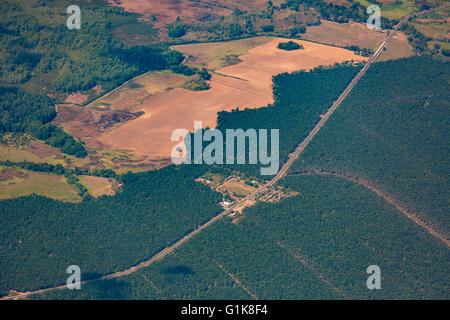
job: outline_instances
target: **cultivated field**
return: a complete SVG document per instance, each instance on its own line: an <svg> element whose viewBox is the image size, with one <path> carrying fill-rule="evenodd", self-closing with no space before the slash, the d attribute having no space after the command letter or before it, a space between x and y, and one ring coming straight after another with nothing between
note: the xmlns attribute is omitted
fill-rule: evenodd
<svg viewBox="0 0 450 320"><path fill-rule="evenodd" d="M312 26L307 28L307 32L303 36L303 38L314 41L339 46L357 46L361 48L366 48L374 50L383 42L386 36L385 32L380 32L368 29L365 24L351 22L341 24L330 21L323 20L319 26ZM407 40L406 36L402 33L398 32L395 39L392 40L388 48L383 52L378 61L401 58L411 56L413 53L412 49Z"/></svg>
<svg viewBox="0 0 450 320"><path fill-rule="evenodd" d="M141 110L144 115L102 135L98 139L101 143L115 148L133 150L138 154L150 156L169 157L174 144L170 139L173 131L178 128L192 130L194 121L202 121L204 127L216 127L217 112L225 110L229 111L236 108L258 108L273 103L272 88L272 76L280 73L313 68L319 66L325 66L352 60L359 61L367 60L348 50L305 41L293 40L304 46L304 50L284 51L277 48L278 43L286 41L286 39L274 38L271 41L250 50L248 54L241 56L238 64L216 70L211 82L211 89L207 91L195 92L189 91L179 88L150 97L143 102Z"/></svg>

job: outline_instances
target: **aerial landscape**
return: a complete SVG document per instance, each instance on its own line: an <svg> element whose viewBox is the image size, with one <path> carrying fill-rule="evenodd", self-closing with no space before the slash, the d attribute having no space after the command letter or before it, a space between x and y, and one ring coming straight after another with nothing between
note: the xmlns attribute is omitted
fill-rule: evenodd
<svg viewBox="0 0 450 320"><path fill-rule="evenodd" d="M450 3L438 0L3 0L0 4L0 232L0 300L450 300L450 138Z"/></svg>

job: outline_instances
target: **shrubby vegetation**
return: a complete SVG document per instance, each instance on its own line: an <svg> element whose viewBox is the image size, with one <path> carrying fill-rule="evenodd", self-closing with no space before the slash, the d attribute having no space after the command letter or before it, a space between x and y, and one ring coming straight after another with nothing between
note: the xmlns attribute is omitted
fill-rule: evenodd
<svg viewBox="0 0 450 320"><path fill-rule="evenodd" d="M374 64L300 157L291 170L299 170L314 167L356 175L376 185L398 201L402 202L449 235L450 229L448 212L449 150L448 138L450 99L448 88L448 80L450 76L450 64L422 56Z"/></svg>
<svg viewBox="0 0 450 320"><path fill-rule="evenodd" d="M305 7L302 12L294 12L284 13L281 8L269 1L265 9L258 8L249 12L237 9L230 15L216 18L211 15L199 18L199 21L195 23L183 23L179 19L168 27L169 36L176 42L193 40L188 33L195 33L196 37L194 41L200 39L205 41L212 40L227 40L264 34L271 34L287 36L292 36L306 32L307 26L320 24L320 18L317 13ZM200 0L194 0L200 2Z"/></svg>
<svg viewBox="0 0 450 320"><path fill-rule="evenodd" d="M161 170L138 174L127 174L119 178L123 184L122 191L114 196L105 196L98 199L87 198L82 202L77 204L60 202L37 196L24 197L0 202L0 222L2 229L0 236L0 267L2 274L0 281L0 291L16 290L23 291L64 284L67 278L66 269L69 265L78 264L87 278L96 274L104 274L127 268L149 258L219 212L221 196L203 184L194 182L195 178L203 174L206 169L196 166L175 167L171 166Z"/></svg>
<svg viewBox="0 0 450 320"><path fill-rule="evenodd" d="M283 50L290 51L294 50L303 49L303 46L297 43L292 41L290 41L283 43L284 42L280 42L278 45L278 48Z"/></svg>
<svg viewBox="0 0 450 320"><path fill-rule="evenodd" d="M431 52L431 51L428 47L428 46L427 42L432 40L431 38L427 37L422 33L415 28L412 24L407 23L401 27L401 31L405 33L408 37L408 41L411 45L416 53L420 55L428 54L428 56Z"/></svg>
<svg viewBox="0 0 450 320"><path fill-rule="evenodd" d="M183 37L186 33L186 27L183 25L179 24L177 25L169 25L168 29L168 33L169 37L174 38L179 38Z"/></svg>
<svg viewBox="0 0 450 320"><path fill-rule="evenodd" d="M194 76L192 80L187 81L182 87L188 90L197 91L210 90L210 85L206 81L210 81L212 76L206 68L199 69L190 67L186 65L180 65L172 68L173 72L181 74L188 76Z"/></svg>
<svg viewBox="0 0 450 320"><path fill-rule="evenodd" d="M61 149L62 152L79 157L85 157L87 154L83 144L67 134L61 129L49 123L56 117L56 112L53 106L52 100L48 96L33 95L21 90L14 88L10 88L0 87L0 135L10 132L18 132L30 134L36 138L44 141L54 147Z"/></svg>
<svg viewBox="0 0 450 320"><path fill-rule="evenodd" d="M312 7L316 9L320 12L321 17L325 19L335 21L341 23L348 22L350 19L361 22L365 16L365 9L362 5L357 2L355 2L348 8L344 6L338 5L328 2L321 0L287 0L285 3L281 4L281 9L288 8L292 10L297 11L303 6L307 6Z"/></svg>
<svg viewBox="0 0 450 320"><path fill-rule="evenodd" d="M340 23L346 23L350 20L358 22L366 22L368 17L366 10L366 8L356 1L351 1L352 3L349 7L322 0L287 0L286 2L281 4L280 8L283 9L288 8L295 11L299 11L304 7L311 7L318 11L323 19L334 21ZM381 27L387 30L397 23L397 21L391 21L382 16L381 19Z"/></svg>
<svg viewBox="0 0 450 320"><path fill-rule="evenodd" d="M356 55L357 54L362 56L367 57L371 56L374 52L374 50L369 48L361 48L357 46L353 45L351 46L347 46L344 48L354 51Z"/></svg>
<svg viewBox="0 0 450 320"><path fill-rule="evenodd" d="M95 169L90 171L86 169L82 169L78 167L70 168L65 167L59 163L55 165L46 163L35 163L26 161L20 162L14 162L8 160L4 161L0 161L0 166L17 167L31 171L40 172L50 173L60 175L87 175L100 177L111 178L121 178L113 170L109 169Z"/></svg>
<svg viewBox="0 0 450 320"><path fill-rule="evenodd" d="M170 255L135 274L120 279L85 285L81 291L60 290L33 297L39 299L251 299L255 297L263 299L449 299L448 271L449 252L445 246L401 214L374 193L353 183L333 177L305 176L285 179L285 185L299 192L298 196L284 200L279 203L261 203L244 211L245 217L236 224L227 219L217 222ZM382 290L368 290L366 286L367 275L366 268L373 264L379 265L382 273ZM234 281L232 277L240 281L241 285Z"/></svg>

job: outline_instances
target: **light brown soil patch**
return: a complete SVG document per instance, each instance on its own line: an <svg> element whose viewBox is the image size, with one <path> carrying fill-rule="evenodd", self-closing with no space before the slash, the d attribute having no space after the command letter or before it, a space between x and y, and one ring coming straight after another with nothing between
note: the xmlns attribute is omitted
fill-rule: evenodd
<svg viewBox="0 0 450 320"><path fill-rule="evenodd" d="M68 95L66 99L65 100L66 103L71 103L80 105L87 101L88 100L88 96L84 94L78 93L73 93L69 95Z"/></svg>
<svg viewBox="0 0 450 320"><path fill-rule="evenodd" d="M392 39L385 51L382 52L376 61L383 61L407 57L414 55L414 51L407 41L407 37L402 33L397 33L396 38Z"/></svg>
<svg viewBox="0 0 450 320"><path fill-rule="evenodd" d="M97 95L101 94L103 91L103 89L101 85L97 85L92 88L92 91L93 89L96 94Z"/></svg>
<svg viewBox="0 0 450 320"><path fill-rule="evenodd" d="M94 139L118 123L128 121L136 118L138 115L126 112L103 109L89 108L67 105L61 105L57 107L58 117L54 120L54 124L62 126L64 130L74 137L84 139L88 142L95 144Z"/></svg>
<svg viewBox="0 0 450 320"><path fill-rule="evenodd" d="M276 38L274 40L250 50L248 54L240 57L242 63L220 69L212 76L211 89L207 91L193 92L178 88L149 98L144 102L141 110L146 113L137 119L100 136L98 140L102 143L121 149L133 150L138 154L153 156L170 157L171 151L176 143L171 141L171 133L178 128L193 129L194 121L202 121L204 127L216 127L217 112L224 110L229 111L236 108L256 108L263 107L273 102L272 85L272 76L280 73L312 68L323 65L329 65L351 60L361 61L366 59L348 50L305 41L293 40L305 46L303 50L285 51L277 48L278 43L288 40Z"/></svg>
<svg viewBox="0 0 450 320"><path fill-rule="evenodd" d="M118 189L119 185L115 179L107 178L92 176L81 176L80 179L82 183L88 190L89 194L95 197L98 197L106 195L111 196L115 194L117 189Z"/></svg>

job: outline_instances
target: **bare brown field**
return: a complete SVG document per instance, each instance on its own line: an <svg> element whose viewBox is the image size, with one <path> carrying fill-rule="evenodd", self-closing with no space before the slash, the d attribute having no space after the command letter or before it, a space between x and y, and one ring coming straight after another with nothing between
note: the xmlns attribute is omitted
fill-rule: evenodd
<svg viewBox="0 0 450 320"><path fill-rule="evenodd" d="M308 27L306 32L303 36L305 39L338 46L357 46L361 48L366 48L374 50L385 40L386 34L378 31L368 29L365 24L357 23L353 22L341 24L334 22L323 20L322 21L321 25ZM394 39L386 50L379 59L379 61L407 57L413 55L413 51L407 40L407 38L402 32L397 32L396 39Z"/></svg>
<svg viewBox="0 0 450 320"><path fill-rule="evenodd" d="M386 50L382 52L377 61L383 61L401 58L404 57L408 57L414 55L414 52L412 48L409 44L406 35L402 33L398 33L390 43L386 49Z"/></svg>
<svg viewBox="0 0 450 320"><path fill-rule="evenodd" d="M92 146L101 147L102 145L97 143L99 142L94 139L110 128L122 122L128 121L136 118L138 116L130 112L92 108L88 108L71 105L58 105L57 108L58 115L54 122L54 124L62 126L65 131L74 137L83 139L87 144Z"/></svg>
<svg viewBox="0 0 450 320"><path fill-rule="evenodd" d="M278 43L288 40L274 37L273 41L249 50L249 54L239 57L243 60L239 64L216 70L211 82L211 89L207 91L193 92L178 88L148 98L142 105L141 110L146 114L102 135L97 139L103 144L108 145L114 148L132 150L138 154L147 156L170 157L171 151L175 143L170 140L172 132L179 127L192 131L194 121L202 121L204 127L216 127L217 112L224 110L229 111L236 108L256 108L263 107L273 102L272 87L272 76L285 72L292 72L298 70L308 70L315 67L353 60L362 61L367 59L359 56L348 50L300 40L293 40L304 46L304 50L286 51L277 48Z"/></svg>
<svg viewBox="0 0 450 320"><path fill-rule="evenodd" d="M376 49L384 40L386 38L384 33L368 29L365 24L357 23L353 22L340 24L332 21L322 20L321 24L317 26L311 26L307 28L307 32L302 36L304 39L311 40L333 45L342 46L348 46L355 45L364 48Z"/></svg>
<svg viewBox="0 0 450 320"><path fill-rule="evenodd" d="M356 46L369 49L376 50L386 37L386 33L368 29L365 24L352 22L348 23L339 23L323 20L319 26L313 26L308 28L303 38L310 40L342 47L351 46ZM405 35L401 32L397 32L396 38L392 40L385 52L384 51L378 59L378 61L383 61L392 59L396 59L408 57L414 54L414 52Z"/></svg>
<svg viewBox="0 0 450 320"><path fill-rule="evenodd" d="M69 95L68 95L64 102L69 103L76 104L80 105L87 101L89 97L87 95L80 93L73 93Z"/></svg>
<svg viewBox="0 0 450 320"><path fill-rule="evenodd" d="M187 0L107 0L110 4L122 7L124 10L145 15L155 15L159 23L170 23L174 21L179 17L186 22L195 22L205 17L216 18L222 16L230 15L235 8L243 11L253 11L257 8L264 9L267 5L267 0L261 0L244 1L236 0L209 0L205 1L201 0L197 1ZM275 0L273 4L278 4L281 0Z"/></svg>

